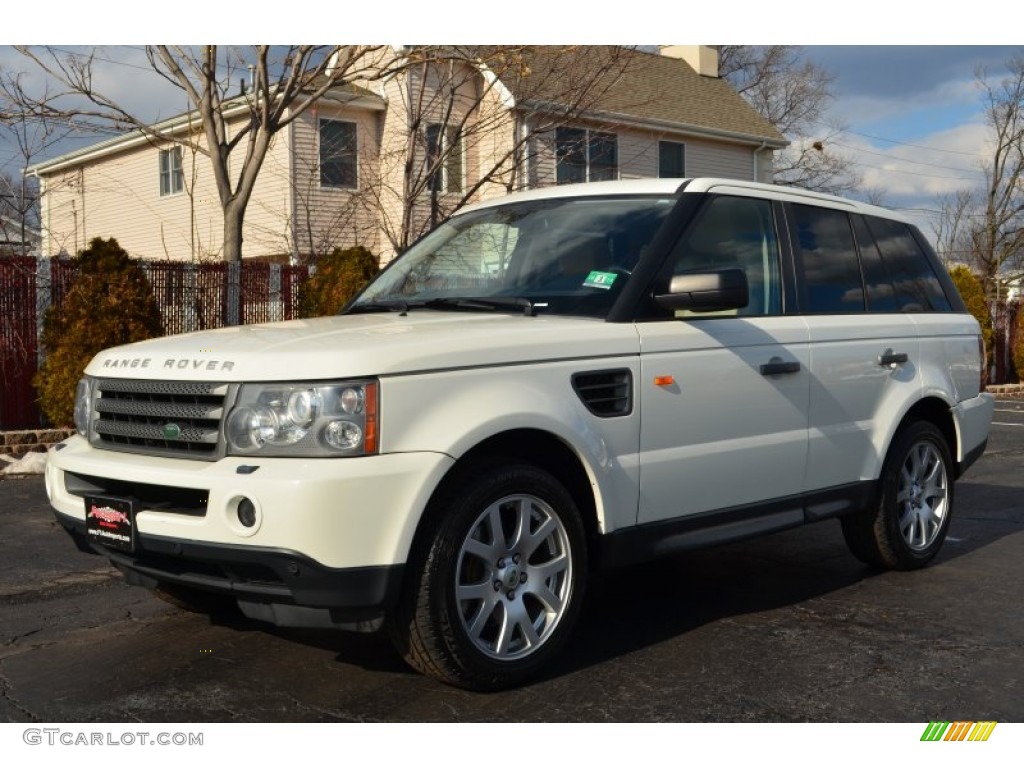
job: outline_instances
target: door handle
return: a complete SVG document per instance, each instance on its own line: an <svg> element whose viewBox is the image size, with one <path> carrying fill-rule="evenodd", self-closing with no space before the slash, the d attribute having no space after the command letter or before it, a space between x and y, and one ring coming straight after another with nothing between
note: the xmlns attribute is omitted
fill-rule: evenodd
<svg viewBox="0 0 1024 768"><path fill-rule="evenodd" d="M783 374L796 373L801 370L801 365L799 361L784 361L779 357L774 357L767 363L760 365L760 373L765 376Z"/></svg>
<svg viewBox="0 0 1024 768"><path fill-rule="evenodd" d="M908 360L908 355L905 353L895 353L891 348L886 350L879 356L877 361L879 366L888 366L906 363Z"/></svg>

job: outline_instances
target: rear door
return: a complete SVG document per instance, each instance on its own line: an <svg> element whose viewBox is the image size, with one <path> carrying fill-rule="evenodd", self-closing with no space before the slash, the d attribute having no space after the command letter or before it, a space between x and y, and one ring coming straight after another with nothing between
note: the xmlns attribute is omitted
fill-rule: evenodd
<svg viewBox="0 0 1024 768"><path fill-rule="evenodd" d="M786 205L797 269L800 307L808 322L811 355L809 454L804 488L809 494L826 489L849 488L878 476L891 431L907 404L917 399L920 388L919 365L920 355L917 329L898 294L864 217L843 210L812 205L794 204Z"/></svg>

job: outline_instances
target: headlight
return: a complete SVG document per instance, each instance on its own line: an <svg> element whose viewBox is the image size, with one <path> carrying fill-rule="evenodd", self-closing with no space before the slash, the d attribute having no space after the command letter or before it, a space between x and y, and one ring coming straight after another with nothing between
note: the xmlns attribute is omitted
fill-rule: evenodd
<svg viewBox="0 0 1024 768"><path fill-rule="evenodd" d="M254 384L242 386L235 404L227 420L226 435L230 453L236 455L295 456L309 457L371 454L377 452L378 400L378 382L374 381L323 383Z"/></svg>
<svg viewBox="0 0 1024 768"><path fill-rule="evenodd" d="M74 410L74 421L77 432L81 435L86 437L88 436L91 407L91 382L89 378L85 377L78 382L76 390Z"/></svg>

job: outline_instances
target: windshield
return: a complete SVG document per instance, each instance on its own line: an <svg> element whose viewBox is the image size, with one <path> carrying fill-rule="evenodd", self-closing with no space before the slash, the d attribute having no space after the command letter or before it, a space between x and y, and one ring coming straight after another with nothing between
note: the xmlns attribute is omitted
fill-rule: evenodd
<svg viewBox="0 0 1024 768"><path fill-rule="evenodd" d="M440 309L505 310L528 309L530 313L606 316L623 285L675 202L672 197L634 197L565 198L507 204L456 216L419 241L365 289L348 311L427 306Z"/></svg>

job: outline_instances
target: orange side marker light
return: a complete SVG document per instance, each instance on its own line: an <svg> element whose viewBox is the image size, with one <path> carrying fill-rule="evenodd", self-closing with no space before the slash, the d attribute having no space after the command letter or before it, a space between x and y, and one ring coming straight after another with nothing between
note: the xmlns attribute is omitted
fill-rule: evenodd
<svg viewBox="0 0 1024 768"><path fill-rule="evenodd" d="M669 375L665 375L663 376L658 376L654 377L654 382L655 386L664 387L671 386L675 384L675 380L673 376Z"/></svg>

